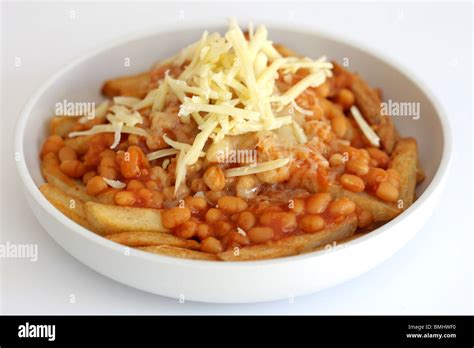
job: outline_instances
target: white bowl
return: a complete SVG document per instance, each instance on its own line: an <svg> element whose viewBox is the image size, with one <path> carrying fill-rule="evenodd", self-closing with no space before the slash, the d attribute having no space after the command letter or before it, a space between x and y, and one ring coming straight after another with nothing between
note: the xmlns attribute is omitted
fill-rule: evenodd
<svg viewBox="0 0 474 348"><path fill-rule="evenodd" d="M53 113L55 103L63 100L83 102L101 100L100 88L103 81L113 77L145 71L156 61L171 55L186 45L198 39L205 26L144 35L97 51L73 62L51 77L34 95L25 106L17 125L15 144L15 151L20 155L17 164L19 174L23 182L27 199L36 217L49 234L74 257L98 272L119 282L156 294L188 300L227 303L268 301L312 293L355 277L367 271L391 256L413 237L430 215L445 183L452 149L452 141L446 116L438 103L422 84L394 63L375 55L367 50L320 33L293 30L282 25L268 26L272 41L283 43L311 57L326 55L331 59L349 58L351 70L357 71L373 85L383 88L385 99L420 102L421 118L415 122L406 118L394 119L401 134L416 137L419 143L420 157L428 178L417 188L419 198L409 209L393 220L367 235L335 248L303 255L263 261L226 263L186 260L151 254L132 249L127 254L124 247L88 231L62 214L45 199L37 187L44 182L40 172L39 149L47 134L46 127L47 121ZM124 60L130 58L131 67L124 67ZM204 28L213 31L224 28Z"/></svg>

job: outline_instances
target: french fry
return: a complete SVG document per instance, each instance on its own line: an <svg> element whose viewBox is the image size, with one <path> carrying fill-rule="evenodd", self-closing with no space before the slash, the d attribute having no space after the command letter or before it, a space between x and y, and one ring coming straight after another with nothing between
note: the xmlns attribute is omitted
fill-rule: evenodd
<svg viewBox="0 0 474 348"><path fill-rule="evenodd" d="M396 141L398 138L398 134L391 118L386 115L382 115L381 111L381 99L379 94L376 89L372 89L364 80L357 75L350 72L338 64L333 62L334 69L333 70L335 74L343 74L349 76L350 83L352 92L354 93L356 106L357 106L365 120L372 126L379 137L386 152L390 154L392 151Z"/></svg>
<svg viewBox="0 0 474 348"><path fill-rule="evenodd" d="M106 237L108 239L123 245L134 247L141 247L150 246L165 245L183 248L188 249L198 249L200 244L194 240L188 240L181 238L169 233L157 232L139 232L132 231L128 232L124 232L111 234Z"/></svg>
<svg viewBox="0 0 474 348"><path fill-rule="evenodd" d="M117 189L109 188L103 192L95 196L94 202L95 201L102 204L115 205L115 195L118 190Z"/></svg>
<svg viewBox="0 0 474 348"><path fill-rule="evenodd" d="M163 232L170 232L162 225L161 211L156 209L145 208L125 207L101 204L94 202L87 202L84 206L85 213L88 220L95 229L103 234L110 234L119 232L134 231Z"/></svg>
<svg viewBox="0 0 474 348"><path fill-rule="evenodd" d="M186 249L171 246L163 245L158 246L154 246L142 247L136 248L143 251L147 251L153 253L169 256L180 258L198 260L204 260L217 261L219 260L215 255Z"/></svg>
<svg viewBox="0 0 474 348"><path fill-rule="evenodd" d="M293 236L252 246L245 247L238 250L238 253L233 250L229 250L218 254L219 258L225 261L242 261L268 259L289 256L311 251L318 247L323 246L329 243L350 237L356 230L358 222L357 216L354 213L346 218L342 223L331 225L320 231L315 233Z"/></svg>
<svg viewBox="0 0 474 348"><path fill-rule="evenodd" d="M415 189L417 178L417 162L418 164L417 145L416 140L412 138L405 138L398 141L392 155L389 167L397 170L400 176L400 193L399 198L403 203L403 209L407 209L414 201Z"/></svg>
<svg viewBox="0 0 474 348"><path fill-rule="evenodd" d="M79 117L63 116L56 116L51 118L50 124L50 128L51 134L59 135L60 136L64 138L65 137L69 134L77 122Z"/></svg>
<svg viewBox="0 0 474 348"><path fill-rule="evenodd" d="M151 81L150 74L147 72L132 76L121 77L116 79L106 81L102 88L102 93L106 96L111 98L117 96L129 96L136 97L141 99L145 97L149 89L150 81Z"/></svg>
<svg viewBox="0 0 474 348"><path fill-rule="evenodd" d="M426 175L424 169L422 168L420 163L419 156L418 157L417 167L416 178L416 184L418 184L425 180L426 179Z"/></svg>
<svg viewBox="0 0 474 348"><path fill-rule="evenodd" d="M389 221L398 215L402 212L395 206L381 201L375 197L371 196L364 192L356 193L346 190L340 186L336 185L331 185L329 189L330 194L335 198L346 197L353 201L356 205L365 210L369 211L372 215L375 222Z"/></svg>
<svg viewBox="0 0 474 348"><path fill-rule="evenodd" d="M85 188L82 182L73 179L69 177L62 172L59 167L59 160L54 153L47 153L44 157L41 163L41 169L44 177L47 182L55 186L61 190L66 194L79 199L84 202L89 201L94 199L86 193Z"/></svg>
<svg viewBox="0 0 474 348"><path fill-rule="evenodd" d="M364 117L371 126L373 126L375 131L380 138L382 144L386 152L390 154L392 151L397 139L397 133L392 120L388 115L381 115L381 100L376 90L370 88L366 82L358 76L354 75L351 86L352 91L355 96L356 105L359 109Z"/></svg>
<svg viewBox="0 0 474 348"><path fill-rule="evenodd" d="M86 218L83 208L84 204L81 200L66 194L64 192L53 185L49 184L44 184L40 186L40 190L47 199L52 204L65 215L77 223L88 229L93 230L92 226L91 226Z"/></svg>

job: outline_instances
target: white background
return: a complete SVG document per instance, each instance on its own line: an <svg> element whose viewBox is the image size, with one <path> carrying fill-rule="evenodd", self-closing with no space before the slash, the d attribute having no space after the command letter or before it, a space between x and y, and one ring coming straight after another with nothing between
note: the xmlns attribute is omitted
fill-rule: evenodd
<svg viewBox="0 0 474 348"><path fill-rule="evenodd" d="M33 262L23 259L1 259L0 296L2 313L72 313L225 314L472 314L472 118L472 5L445 3L305 3L298 4L242 3L213 4L209 3L178 4L156 3L137 4L126 2L117 4L108 3L88 4L65 3L3 4L1 50L2 55L1 148L1 243L36 243L39 248L39 261ZM429 222L408 245L389 260L363 276L334 288L290 301L243 305L222 305L186 302L182 305L176 300L160 297L127 287L101 276L75 260L55 243L39 225L27 207L15 170L12 146L15 121L28 97L53 73L74 58L123 35L180 21L208 18L222 18L223 25L228 17L235 16L244 23L250 20L259 25L267 20L310 24L317 28L366 45L391 57L413 72L429 86L448 111L455 140L455 156L447 188L440 204ZM15 67L15 57L21 58L21 67ZM159 50L159 43L149 51ZM73 20L70 11L76 13Z"/></svg>

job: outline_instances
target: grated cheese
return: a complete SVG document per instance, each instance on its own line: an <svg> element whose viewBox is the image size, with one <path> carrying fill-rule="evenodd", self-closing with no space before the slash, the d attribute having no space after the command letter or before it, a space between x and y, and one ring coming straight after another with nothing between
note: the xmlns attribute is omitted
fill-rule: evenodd
<svg viewBox="0 0 474 348"><path fill-rule="evenodd" d="M107 177L102 177L102 178L107 185L113 188L118 189L122 189L126 187L126 184L118 180L114 180L106 178Z"/></svg>
<svg viewBox="0 0 474 348"><path fill-rule="evenodd" d="M293 126L293 132L299 143L304 144L307 142L307 137L304 130L297 122L293 120L292 124Z"/></svg>
<svg viewBox="0 0 474 348"><path fill-rule="evenodd" d="M132 107L137 104L141 101L141 99L133 97L123 96L119 96L113 98L114 103L118 105L124 105L122 106Z"/></svg>
<svg viewBox="0 0 474 348"><path fill-rule="evenodd" d="M69 137L92 135L103 133L115 133L115 127L111 124L104 124L102 125L97 125L92 128L88 130L82 131L77 131L69 133ZM144 128L124 126L120 129L122 133L134 134L140 136L148 137L148 133Z"/></svg>
<svg viewBox="0 0 474 348"><path fill-rule="evenodd" d="M352 106L350 109L351 113L359 127L368 141L369 141L372 146L376 147L380 147L380 139L373 129L370 126L365 120L356 106Z"/></svg>
<svg viewBox="0 0 474 348"><path fill-rule="evenodd" d="M109 101L104 101L104 102L99 105L99 106L95 108L94 113L91 115L85 115L80 118L79 121L80 124L84 124L91 120L96 118L98 119L103 118L106 116L109 106Z"/></svg>
<svg viewBox="0 0 474 348"><path fill-rule="evenodd" d="M163 159L162 168L166 170L171 161L169 160L171 159L166 158L164 161Z"/></svg>
<svg viewBox="0 0 474 348"><path fill-rule="evenodd" d="M217 33L204 32L200 39L162 63L178 66L188 63L177 78L172 78L166 71L164 79L158 82L159 86L151 91L141 100L129 97L116 97L110 110L111 114L106 114L109 108L105 109L104 115L111 124L95 126L87 131L70 133L74 136L111 132L115 134L113 147L119 143L121 133L127 133L148 136L148 132L136 126L143 122L139 110L151 108L151 118L165 110L168 95L180 101L178 116L183 124L194 120L198 126L199 132L191 144L182 143L171 139L164 134L163 139L172 148L149 153L146 158L153 159L170 156L176 154L176 170L175 193L185 181L187 166L194 164L199 157L205 156L204 149L208 141L217 142L229 136L235 136L251 132L272 131L291 124L295 136L300 143L305 143L307 139L305 132L291 115L280 115L280 111L289 104L304 115L312 115L311 111L299 107L294 100L309 87L316 87L323 83L331 74L332 64L323 57L317 60L297 57L282 57L268 38L268 30L263 26L251 27L248 41L235 20L231 20L228 31L223 36ZM233 168L226 171L227 176L236 176L276 169L289 163L289 159L280 159L247 167ZM279 94L276 82L280 74L296 73L300 69L308 69L310 74L297 83L282 95Z"/></svg>
<svg viewBox="0 0 474 348"><path fill-rule="evenodd" d="M161 158L166 157L177 154L179 151L175 149L162 149L164 150L160 150L153 152L147 154L146 157L149 161L155 160Z"/></svg>
<svg viewBox="0 0 474 348"><path fill-rule="evenodd" d="M260 163L256 165L252 165L239 167L228 169L224 172L226 177L233 177L254 174L272 170L280 168L285 166L289 163L290 159L286 158L284 159L279 159Z"/></svg>

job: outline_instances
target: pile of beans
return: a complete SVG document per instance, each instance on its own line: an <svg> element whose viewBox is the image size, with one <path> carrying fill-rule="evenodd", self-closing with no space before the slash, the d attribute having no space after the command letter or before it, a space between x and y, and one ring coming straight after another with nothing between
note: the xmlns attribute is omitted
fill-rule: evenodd
<svg viewBox="0 0 474 348"><path fill-rule="evenodd" d="M367 227L373 222L369 212L362 211L350 200L346 198L332 200L328 193L318 193L308 197L293 199L286 205L277 206L264 203L250 205L244 200L235 196L222 196L217 201L217 205L213 206L203 197L186 197L182 206L165 210L162 215L163 225L178 236L187 239L192 238L201 241L201 250L210 253L218 253L222 251L251 244L257 244L291 235L306 233L314 233L322 230L329 224L342 222L350 214L357 213L360 218L360 227Z"/></svg>
<svg viewBox="0 0 474 348"><path fill-rule="evenodd" d="M331 167L343 167L344 171L339 178L340 185L346 189L353 192L361 192L365 191L387 202L395 202L399 199L400 176L396 170L387 168L389 160L389 156L383 151L373 147L365 149L357 149L353 147L346 147L345 152L332 154L329 159L329 163Z"/></svg>

